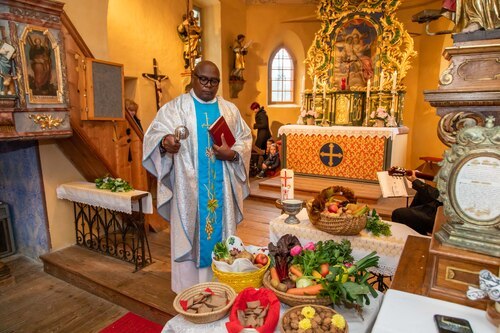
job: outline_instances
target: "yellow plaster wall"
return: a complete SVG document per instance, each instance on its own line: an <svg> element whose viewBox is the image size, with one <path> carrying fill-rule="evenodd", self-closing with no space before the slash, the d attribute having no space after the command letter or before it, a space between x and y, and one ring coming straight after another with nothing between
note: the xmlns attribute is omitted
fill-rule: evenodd
<svg viewBox="0 0 500 333"><path fill-rule="evenodd" d="M56 195L56 188L61 184L74 181L86 181L83 177L59 149L56 143L52 140L44 140L39 143L40 158L46 202L47 214L51 243L51 248L55 250L66 247L75 243L75 231L73 207L71 201L58 199Z"/></svg>
<svg viewBox="0 0 500 333"><path fill-rule="evenodd" d="M296 85L300 86L303 76L306 70L304 60L313 38L315 32L319 29L320 25L318 21L304 22L300 19L315 18L316 5L250 5L247 9L247 38L254 41L246 58L246 68L244 75L247 82L241 96L236 103L245 114L252 128L254 123L254 116L249 108L253 100L265 106L267 111L273 137L277 138L277 130L281 124L296 123L299 114L300 92L300 87L296 91L294 104L282 105L268 105L268 66L271 55L280 46L286 47L292 54L294 58L296 71L295 80ZM311 88L312 84L306 74L306 88Z"/></svg>

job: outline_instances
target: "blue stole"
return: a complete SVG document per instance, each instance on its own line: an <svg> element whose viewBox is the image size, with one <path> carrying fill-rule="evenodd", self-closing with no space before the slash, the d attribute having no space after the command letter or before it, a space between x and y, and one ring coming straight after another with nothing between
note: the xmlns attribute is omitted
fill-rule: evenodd
<svg viewBox="0 0 500 333"><path fill-rule="evenodd" d="M223 168L222 161L216 159L212 148L213 142L208 131L208 127L220 116L220 111L217 102L210 104L202 104L194 98L197 122L198 146L198 180L199 198L198 202L199 222L199 239L200 243L199 264L201 268L208 267L212 264L211 253L216 243L222 241L222 234L223 228L222 224L224 199L223 176Z"/></svg>

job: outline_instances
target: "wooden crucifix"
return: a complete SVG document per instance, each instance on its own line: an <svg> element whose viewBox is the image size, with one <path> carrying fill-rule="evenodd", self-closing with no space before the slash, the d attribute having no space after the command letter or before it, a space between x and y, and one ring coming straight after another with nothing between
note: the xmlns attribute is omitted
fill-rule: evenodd
<svg viewBox="0 0 500 333"><path fill-rule="evenodd" d="M161 86L161 82L166 79L168 79L168 76L164 75L159 75L158 72L158 67L157 62L155 58L153 58L153 74L147 73L142 73L142 76L147 79L154 82L155 90L156 103L157 107L157 111L160 109L161 105L162 90Z"/></svg>

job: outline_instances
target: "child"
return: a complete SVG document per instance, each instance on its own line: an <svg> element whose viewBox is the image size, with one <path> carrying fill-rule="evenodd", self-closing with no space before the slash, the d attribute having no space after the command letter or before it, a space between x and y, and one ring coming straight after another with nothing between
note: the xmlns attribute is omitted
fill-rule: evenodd
<svg viewBox="0 0 500 333"><path fill-rule="evenodd" d="M277 150L277 146L275 143L272 143L269 149L269 153L266 159L262 164L262 168L261 172L257 175L257 178L263 178L266 176L266 172L275 170L279 168L280 164L279 154Z"/></svg>

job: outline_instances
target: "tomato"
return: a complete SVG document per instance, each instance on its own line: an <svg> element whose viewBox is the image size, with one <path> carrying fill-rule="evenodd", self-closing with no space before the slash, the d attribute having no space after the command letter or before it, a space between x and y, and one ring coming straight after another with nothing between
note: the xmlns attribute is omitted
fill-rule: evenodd
<svg viewBox="0 0 500 333"><path fill-rule="evenodd" d="M262 253L260 253L256 255L254 260L254 264L262 264L260 265L265 266L268 262L268 256Z"/></svg>

